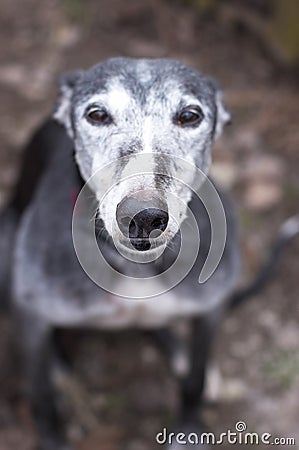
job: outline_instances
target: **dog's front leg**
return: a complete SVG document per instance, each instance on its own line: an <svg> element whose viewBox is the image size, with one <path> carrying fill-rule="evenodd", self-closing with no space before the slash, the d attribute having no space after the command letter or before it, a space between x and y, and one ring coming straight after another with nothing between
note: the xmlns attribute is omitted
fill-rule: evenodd
<svg viewBox="0 0 299 450"><path fill-rule="evenodd" d="M201 433L205 430L200 417L203 395L205 384L207 364L209 360L212 344L222 316L222 312L219 308L219 310L211 312L200 317L193 318L191 324L191 332L189 344L189 368L186 374L179 378L180 388L180 398L181 402L178 422L177 425L177 432L185 433L186 437L190 433L195 433L198 437L199 442L198 446L192 442L189 448L206 448L205 443L200 440ZM170 446L171 450L178 448L175 444Z"/></svg>
<svg viewBox="0 0 299 450"><path fill-rule="evenodd" d="M55 357L53 337L53 328L39 318L27 313L22 312L18 317L17 322L19 326L18 332L20 341L19 346L21 350L21 354L24 373L25 389L25 393L30 403L32 409L32 413L37 429L39 442L38 447L39 450L71 450L66 442L57 410L55 402L55 390L52 381L53 365L55 361Z"/></svg>

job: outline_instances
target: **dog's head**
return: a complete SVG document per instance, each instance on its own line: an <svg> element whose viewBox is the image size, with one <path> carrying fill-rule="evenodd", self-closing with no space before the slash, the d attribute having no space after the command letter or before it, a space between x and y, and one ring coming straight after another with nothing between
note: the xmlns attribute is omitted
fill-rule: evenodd
<svg viewBox="0 0 299 450"><path fill-rule="evenodd" d="M99 202L99 213L109 234L124 247L142 251L150 251L171 240L177 232L186 214L187 205L192 195L191 187L200 184L197 168L207 174L211 158L211 145L230 118L222 103L221 92L215 82L182 63L172 60L138 60L122 58L113 58L99 64L89 70L67 74L61 80L60 93L54 117L65 126L74 143L75 155L81 174L86 181L93 177L92 187Z"/></svg>

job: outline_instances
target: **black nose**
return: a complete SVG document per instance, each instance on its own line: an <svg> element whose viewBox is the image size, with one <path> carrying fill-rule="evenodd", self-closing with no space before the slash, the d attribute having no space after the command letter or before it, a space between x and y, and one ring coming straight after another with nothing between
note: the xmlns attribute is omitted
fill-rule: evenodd
<svg viewBox="0 0 299 450"><path fill-rule="evenodd" d="M131 243L137 250L142 251L149 250L151 247L150 237L153 238L158 237L167 227L169 217L168 215L166 203L159 199L143 200L136 199L135 197L126 197L117 205L116 217L118 225L124 236L129 237Z"/></svg>

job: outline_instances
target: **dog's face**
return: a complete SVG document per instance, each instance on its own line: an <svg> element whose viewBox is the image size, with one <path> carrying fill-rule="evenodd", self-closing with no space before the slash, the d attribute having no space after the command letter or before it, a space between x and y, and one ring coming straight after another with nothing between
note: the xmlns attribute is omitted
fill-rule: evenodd
<svg viewBox="0 0 299 450"><path fill-rule="evenodd" d="M92 186L99 202L99 213L109 234L122 245L134 251L151 251L173 238L186 214L187 205L192 195L191 187L199 184L197 167L206 174L210 163L211 146L216 136L220 134L223 126L230 118L221 101L221 93L213 81L201 75L195 70L181 63L171 60L140 60L116 58L105 61L85 72L76 72L65 76L61 83L61 91L54 117L65 126L74 143L76 159L82 176L86 181L93 176Z"/></svg>

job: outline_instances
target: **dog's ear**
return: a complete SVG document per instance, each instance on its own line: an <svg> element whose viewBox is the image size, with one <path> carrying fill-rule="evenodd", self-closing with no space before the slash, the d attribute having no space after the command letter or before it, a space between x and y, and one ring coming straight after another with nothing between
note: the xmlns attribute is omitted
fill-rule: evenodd
<svg viewBox="0 0 299 450"><path fill-rule="evenodd" d="M215 139L221 135L224 126L231 123L231 113L228 111L223 102L223 94L221 89L218 84L214 79L210 78L208 78L211 87L214 92L214 98L216 109L216 117L215 130L214 137Z"/></svg>
<svg viewBox="0 0 299 450"><path fill-rule="evenodd" d="M65 127L70 137L73 137L73 133L71 121L71 105L74 87L80 78L83 72L79 71L75 71L77 72L72 72L62 75L59 81L59 92L57 100L54 108L53 117L54 119Z"/></svg>
<svg viewBox="0 0 299 450"><path fill-rule="evenodd" d="M231 118L232 120L231 114L226 108L224 105L223 100L223 95L221 90L219 89L218 88L215 94L216 112L215 138L216 139L221 134L224 126L231 123Z"/></svg>

